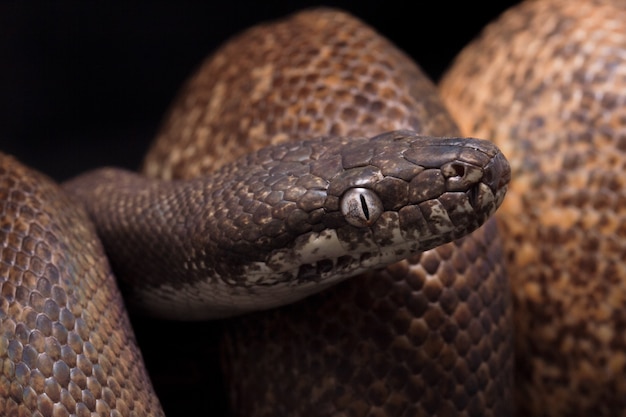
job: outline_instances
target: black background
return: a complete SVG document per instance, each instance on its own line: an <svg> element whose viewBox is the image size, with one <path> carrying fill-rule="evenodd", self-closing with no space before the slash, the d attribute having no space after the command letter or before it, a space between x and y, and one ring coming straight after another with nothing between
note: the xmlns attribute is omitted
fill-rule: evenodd
<svg viewBox="0 0 626 417"><path fill-rule="evenodd" d="M60 181L95 167L109 165L137 168L147 147L159 126L159 121L180 85L208 53L237 32L258 22L280 17L299 9L323 4L343 8L364 20L413 57L433 80L437 81L459 50L476 35L485 24L515 2L481 3L373 1L295 2L288 3L245 1L165 1L117 3L69 1L0 2L0 149ZM190 334L194 338L206 338L205 334L186 324L139 321L138 334L148 366L171 362L171 367L178 368L191 379L201 379L210 372L192 368L188 371L178 362L172 362L171 350L180 345L178 339ZM195 393L172 375L176 370L151 375L169 415L191 415L208 410L221 409L224 404L204 404L205 409L185 408L186 396L203 396L213 388L199 387ZM211 352L201 351L199 347L197 351L181 350L177 356L213 356ZM143 327L159 327L151 335ZM145 339L156 345L146 348Z"/></svg>
<svg viewBox="0 0 626 417"><path fill-rule="evenodd" d="M432 79L437 80L459 50L488 22L514 2L481 3L374 1L338 1L322 3L313 1L263 2L237 0L212 2L188 0L120 3L68 1L0 2L0 148L58 180L64 180L87 169L103 165L115 165L136 169L159 125L159 121L180 85L206 55L231 36L245 28L261 21L276 18L302 8L323 4L344 8L372 25L415 59Z"/></svg>

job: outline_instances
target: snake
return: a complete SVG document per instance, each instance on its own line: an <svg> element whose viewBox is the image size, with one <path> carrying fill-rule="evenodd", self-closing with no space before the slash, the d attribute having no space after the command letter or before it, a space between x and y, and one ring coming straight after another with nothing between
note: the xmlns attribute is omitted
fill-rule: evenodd
<svg viewBox="0 0 626 417"><path fill-rule="evenodd" d="M512 415L511 386L512 331L504 257L495 222L491 220L468 236L413 255L404 261L354 277L294 304L229 320L226 348L232 405L236 415ZM170 180L232 170L230 159L271 144L330 134L381 140L380 132L395 130L394 137L458 136L458 130L440 102L434 87L402 52L358 20L335 10L317 10L298 14L285 21L256 27L237 37L214 54L188 82L167 118L143 167L146 175ZM43 415L65 415L68 409L124 415L157 415L161 413L149 383L123 312L114 327L102 317L112 304L117 315L121 301L112 284L91 286L107 306L76 308L77 319L55 305L67 295L45 280L31 279L37 290L27 294L8 286L2 293L32 302L23 314L25 323L3 320L3 335L19 336L0 345L6 369L0 384L10 396L3 397L4 410L17 414L19 397ZM515 272L530 269L527 264L506 268L514 283L531 289L524 297L552 295L557 302L520 300L520 290L514 286L516 313L516 350L533 350L516 358L517 376L533 376L532 384L517 391L517 407L533 409L534 415L576 415L581 408L603 416L623 412L623 374L620 370L620 293L612 290L614 311L577 307L603 323L588 328L593 344L580 339L581 325L571 329L572 313L562 311L563 287L537 289L537 283L521 282ZM514 137L523 153L532 150L550 160L513 159L515 177L536 176L529 182L534 192L545 183L563 185L567 177L546 175L539 169L561 160L565 168L582 167L573 136L568 137L566 159L526 140L552 122L542 111L521 127L505 127L509 110L525 108L539 92L535 88L512 105L504 85L491 86L508 65L524 57L509 55L512 27L524 36L538 36L534 44L521 37L522 52L534 52L545 43L541 36L557 37L556 57L565 56L580 64L580 54L599 49L574 43L560 50L560 29L578 30L572 38L583 41L577 21L602 15L602 22L619 22L620 11L603 2L589 2L583 9L549 1L528 3L502 16L501 32L489 28L483 36L502 39L499 51L469 52L486 47L472 45L460 57L441 86L442 95L464 131L479 126L492 116L494 125L475 137L492 138L515 157L514 146L502 140ZM507 262L541 244L548 244L541 254L541 285L547 285L545 270L562 270L549 262L555 243L566 242L555 222L571 220L573 211L555 212L554 189L543 191L543 211L522 184L523 192L513 197L514 214L499 216L499 225L508 239L505 244ZM40 248L35 262L60 256L63 274L66 253L85 253L89 245L97 256L83 255L92 274L107 262L89 224L74 197L55 196L52 203L60 198L73 232L82 233L79 251L66 250L77 242L61 240L61 255ZM619 279L619 241L614 238L621 222L605 216L599 226L610 243L594 254L596 260L609 259L599 276ZM565 202L592 201L586 176L604 179L596 166L590 171L577 171ZM489 103L487 115L476 116L477 98L463 109L454 105L454 94L467 98L474 94ZM114 197L111 206L128 208L163 191L150 189L140 196ZM100 187L89 181L83 192L111 196L134 185ZM529 56L525 73L504 79L526 82L538 73L536 54ZM594 234L599 203L588 203L584 218L591 219L582 235ZM541 335L554 347L556 333L561 351L538 355ZM525 329L524 318L534 313L547 330ZM603 73L575 74L579 79L602 82L615 80ZM521 249L514 246L535 230L548 231ZM73 352L79 340L100 326L106 330ZM161 195L161 207L147 206L159 215L175 201ZM619 195L620 185L612 174L606 196ZM26 192L6 192L23 201L37 186L30 182ZM555 370L561 361L579 373L559 375ZM32 374L20 356L44 364ZM608 24L610 40L619 40L619 23ZM118 276L128 275L108 252L118 250L105 245ZM603 55L596 61L614 71L620 67ZM598 357L599 378L589 379L594 366L585 363ZM575 115L587 130L592 119L585 113ZM619 137L609 165L613 167L621 151ZM513 224L526 212L535 216L519 227ZM555 223L540 229L539 212ZM152 260L170 260L170 246ZM556 313L538 314L529 308L556 308ZM23 263L14 276L29 268L21 253L14 257ZM530 31L542 16L547 29ZM617 99L603 103L605 112L617 107ZM144 216L121 221L139 227ZM498 113L491 96L506 100ZM484 86L471 77L491 75ZM38 326L30 344L27 325ZM606 345L607 355L597 355L598 343ZM56 341L69 339L73 344L61 349ZM109 340L112 327L126 329ZM118 171L101 171L119 182ZM35 384L23 390L20 385L32 377ZM182 141L185 146L172 150L168 143ZM614 217L620 205L612 205L607 212ZM56 224L46 236L55 242ZM449 87L457 77L459 94ZM582 289L597 299L599 290ZM190 258L187 270L201 265ZM241 269L239 258L227 268ZM601 27L588 20L593 34ZM583 146L593 137L585 130ZM603 125L603 139L613 131ZM582 245L588 254L596 244ZM363 211L362 191L356 197ZM566 101L568 90L557 90ZM16 246L6 256L10 264ZM114 369L115 379L103 375ZM50 327L48 319L62 318ZM579 259L567 251L567 260ZM477 67L479 62L496 73ZM564 66L560 60L555 79ZM592 242L607 242L601 235ZM608 48L610 58L620 58ZM126 391L131 384L141 389ZM597 92L590 97L607 98ZM68 198L73 208L65 210Z"/></svg>
<svg viewBox="0 0 626 417"><path fill-rule="evenodd" d="M461 52L439 85L442 97L463 133L493 140L510 157L514 180L498 217L502 232L514 303L516 398L519 416L626 416L626 184L623 173L626 163L626 3L618 1L525 1L504 14Z"/></svg>
<svg viewBox="0 0 626 417"><path fill-rule="evenodd" d="M2 205L2 328L0 348L4 372L0 379L0 411L4 415L63 415L155 416L164 415L147 373L125 309L175 320L213 320L243 315L242 321L232 320L225 350L231 362L231 395L234 415L299 415L351 413L363 407L363 389L386 389L383 375L376 381L358 374L351 384L321 380L287 398L280 392L304 383L277 370L267 379L252 368L240 375L236 367L247 367L245 353L253 352L258 365L279 368L278 363L248 348L263 339L254 336L242 345L235 342L247 332L250 318L256 330L281 323L271 317L280 305L313 300L310 296L342 281L363 285L362 274L370 273L374 289L403 277L423 290L407 292L407 309L400 310L397 341L412 349L445 356L446 368L418 370L403 366L406 381L414 385L401 395L390 393L385 407L412 414L417 407L446 410L454 399L457 408L498 410L507 406L498 395L510 373L506 362L501 377L485 379L487 369L510 359L509 339L497 332L510 318L502 268L497 268L492 242L497 239L493 221L474 238L481 246L466 243L469 260L449 259L467 276L455 284L453 271L445 280L413 272L405 259L455 241L447 256L464 244L458 240L484 225L502 202L510 177L510 165L497 147L487 140L459 137L437 97L436 89L408 58L363 23L340 11L322 9L299 13L284 21L253 28L217 51L184 86L146 158L144 176L110 167L86 173L59 186L5 154L0 159L0 190ZM444 374L453 389L419 405L411 404L421 381ZM380 392L364 406L376 411L385 392ZM382 342L380 335L363 346L371 350ZM431 274L440 262L421 260ZM308 352L297 352L301 366L307 366ZM304 338L320 334L298 325ZM445 338L427 327L446 326ZM333 339L317 352L327 358ZM393 277L376 277L391 264ZM258 398L270 395L276 399L257 406ZM494 265L480 255L493 251ZM267 390L247 386L254 380ZM123 301L112 272L125 293ZM311 405L311 389L320 391ZM423 304L426 296L434 301L432 307ZM328 324L339 319L329 311ZM154 159L164 168L156 174ZM267 342L267 354L278 345ZM330 372L331 362L318 369ZM381 307L366 301L374 312ZM264 310L268 316L247 313ZM170 140L180 147L167 149Z"/></svg>

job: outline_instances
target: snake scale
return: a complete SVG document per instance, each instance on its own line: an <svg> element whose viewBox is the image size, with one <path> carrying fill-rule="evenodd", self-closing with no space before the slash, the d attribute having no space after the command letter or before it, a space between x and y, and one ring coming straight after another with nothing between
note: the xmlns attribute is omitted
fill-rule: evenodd
<svg viewBox="0 0 626 417"><path fill-rule="evenodd" d="M511 314L503 256L494 221L468 236L380 270L354 277L323 292L288 306L225 321L228 332L224 352L234 415L342 415L342 416L512 415ZM186 85L145 162L145 172L150 176L191 177L213 171L248 149L317 135L372 136L399 128L435 136L459 135L454 124L420 70L384 39L356 19L334 10L307 11L281 22L252 28L219 50ZM159 415L162 414L145 372L101 249L82 210L43 178L8 157L2 157L2 337L0 340L0 357L4 360L0 377L0 410L7 415ZM542 378L560 388L556 394L541 384L535 393L522 386L519 403L534 411L534 415L617 415L623 408L624 391L619 378L619 339L613 338L602 364L613 379L587 373L555 377L553 368ZM478 109L459 111L446 84L454 80L454 68L442 86L447 101L464 130L469 130L463 117ZM464 78L483 73L472 65L493 59L456 63ZM80 276L88 285L67 291L60 286ZM578 364L580 356L594 357L562 349L559 355ZM188 151L172 151L167 142L184 140ZM517 360L518 374L527 378L524 364L533 360L527 356ZM506 243L507 259L515 258L512 243L523 241L519 236ZM494 131L506 131L507 127L487 128L484 137L495 137ZM620 318L618 309L610 322L619 333ZM507 234L512 224L504 217L500 220ZM556 357L531 352L544 362ZM606 327L597 328L597 336L606 338ZM577 390L576 381L584 381L588 390ZM616 196L623 187L618 184L609 188ZM557 5L548 16L562 16ZM28 224L34 237L23 238ZM539 366L529 373L539 380ZM600 398L589 387L594 384L602 394ZM468 89L461 89L461 97L471 97ZM514 155L510 144L497 142ZM561 346L576 346L576 337ZM526 320L516 312L516 325ZM526 230L532 230L533 220L522 226ZM465 116L482 122L486 116ZM515 268L508 267L516 285ZM497 122L507 119L495 111ZM502 86L494 95L504 98ZM514 287L517 308L520 291ZM527 19L536 13L522 10ZM573 412L574 407L585 410L582 414Z"/></svg>

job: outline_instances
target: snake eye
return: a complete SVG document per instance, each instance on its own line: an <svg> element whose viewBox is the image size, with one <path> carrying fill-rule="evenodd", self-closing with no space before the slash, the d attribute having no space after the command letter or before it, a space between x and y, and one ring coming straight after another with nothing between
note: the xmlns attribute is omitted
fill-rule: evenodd
<svg viewBox="0 0 626 417"><path fill-rule="evenodd" d="M357 227L364 227L372 225L378 218L383 211L383 204L379 197L371 190L364 188L352 188L345 192L340 202L341 211L348 223Z"/></svg>

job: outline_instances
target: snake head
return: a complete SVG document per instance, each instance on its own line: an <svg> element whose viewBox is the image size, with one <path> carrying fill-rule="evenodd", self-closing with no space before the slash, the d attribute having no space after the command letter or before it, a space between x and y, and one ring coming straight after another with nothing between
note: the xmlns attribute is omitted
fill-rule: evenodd
<svg viewBox="0 0 626 417"><path fill-rule="evenodd" d="M265 261L270 270L281 272L273 276L278 280L294 281L303 285L326 285L367 270L380 268L418 252L428 250L466 235L481 226L497 209L503 201L511 174L508 162L496 146L487 141L469 138L434 138L407 131L396 131L365 139L325 139L328 151L308 161L309 170L305 176L315 176L301 182L318 185L302 192L303 200L296 202L294 211L285 217L298 235L286 246L270 252Z"/></svg>
<svg viewBox="0 0 626 417"><path fill-rule="evenodd" d="M393 131L372 138L342 144L342 149L328 159L335 161L333 170L325 157L312 161L311 171L323 176L327 184L323 204L307 206L309 214L323 208L324 216L310 230L319 232L333 230L341 247L352 254L365 245L385 251L389 248L400 257L419 251L425 251L468 234L483 224L496 210L504 199L511 172L507 160L495 145L487 141L468 138L434 138L407 131Z"/></svg>

